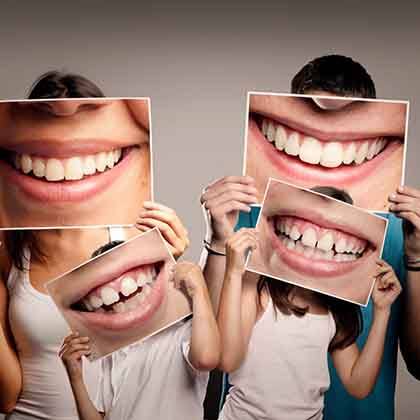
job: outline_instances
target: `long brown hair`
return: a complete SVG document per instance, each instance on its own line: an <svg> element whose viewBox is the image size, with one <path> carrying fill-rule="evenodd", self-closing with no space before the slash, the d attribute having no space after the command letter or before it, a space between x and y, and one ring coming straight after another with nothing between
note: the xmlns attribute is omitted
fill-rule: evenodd
<svg viewBox="0 0 420 420"><path fill-rule="evenodd" d="M348 302L325 295L319 294L320 301L333 315L336 325L336 333L329 346L329 351L345 348L355 342L362 330L363 326L363 322L359 306ZM264 276L260 276L257 286L258 295L261 304L261 297L264 290L269 293L274 305L275 309L286 315L294 315L301 317L307 313L309 308L297 305L290 300L291 293L297 286Z"/></svg>
<svg viewBox="0 0 420 420"><path fill-rule="evenodd" d="M52 71L43 74L37 79L30 89L27 99L75 98L92 97L104 97L104 94L98 86L86 78L80 75L56 71ZM4 237L5 246L8 255L13 265L19 270L24 271L25 265L25 249L29 250L32 259L41 262L45 261L46 256L39 243L36 230L12 230L5 232Z"/></svg>
<svg viewBox="0 0 420 420"><path fill-rule="evenodd" d="M336 332L334 337L329 346L329 351L345 348L355 342L362 330L363 326L363 320L359 306L342 300L325 295L319 294L321 302L333 315L336 325ZM270 295L275 309L286 315L295 315L301 317L305 315L308 311L308 307L304 307L294 304L290 298L292 292L297 286L264 276L261 276L257 285L258 296L261 304L261 295L265 289ZM349 204L353 204L352 198L346 191L329 186L318 186L311 189L311 190L336 199L340 200Z"/></svg>

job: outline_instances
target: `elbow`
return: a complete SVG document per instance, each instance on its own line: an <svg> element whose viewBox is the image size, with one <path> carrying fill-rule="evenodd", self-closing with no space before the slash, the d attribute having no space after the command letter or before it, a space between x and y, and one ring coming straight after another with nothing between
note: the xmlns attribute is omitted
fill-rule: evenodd
<svg viewBox="0 0 420 420"><path fill-rule="evenodd" d="M222 355L218 368L220 370L227 373L231 373L235 371L240 367L241 363L241 361L236 358L228 357L226 355Z"/></svg>
<svg viewBox="0 0 420 420"><path fill-rule="evenodd" d="M13 412L16 406L17 400L17 396L16 398L5 400L1 399L0 404L0 413L7 414L9 414Z"/></svg>
<svg viewBox="0 0 420 420"><path fill-rule="evenodd" d="M214 352L208 351L210 352L205 352L203 353L193 361L194 368L200 371L210 371L216 368L219 364L220 354L217 352L212 351Z"/></svg>

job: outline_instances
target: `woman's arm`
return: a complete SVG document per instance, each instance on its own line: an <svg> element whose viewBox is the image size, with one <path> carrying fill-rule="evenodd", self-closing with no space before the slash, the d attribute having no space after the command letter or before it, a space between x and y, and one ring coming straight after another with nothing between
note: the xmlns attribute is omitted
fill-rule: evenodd
<svg viewBox="0 0 420 420"><path fill-rule="evenodd" d="M82 356L86 356L90 354L89 337L80 337L78 333L74 333L65 338L59 353L60 358L61 357L67 372L76 404L80 420L103 420L104 414L97 411L96 408L90 399L85 385L83 380L82 367Z"/></svg>
<svg viewBox="0 0 420 420"><path fill-rule="evenodd" d="M13 411L22 388L22 376L20 364L17 355L11 331L10 331L8 319L8 292L4 281L0 277L0 362L0 412L7 413ZM1 273L3 277L5 273Z"/></svg>
<svg viewBox="0 0 420 420"><path fill-rule="evenodd" d="M373 322L366 342L361 352L355 343L343 349L337 349L332 354L334 364L343 384L348 392L353 396L360 399L367 397L374 387L380 370L383 355L385 338L392 304L401 292L401 286L391 267L383 261L378 260L377 277L372 294L372 298L374 302L374 311Z"/></svg>
<svg viewBox="0 0 420 420"><path fill-rule="evenodd" d="M247 250L256 248L257 243L256 232L251 229L242 229L236 233L227 241L226 248L227 259L226 262L226 270L220 298L219 310L217 317L217 321L220 329L222 348L222 354L219 368L227 372L231 372L239 368L246 355L251 334L257 318L257 292L256 283L253 278L243 282L242 277L244 276L246 256Z"/></svg>
<svg viewBox="0 0 420 420"><path fill-rule="evenodd" d="M202 271L198 265L188 262L183 262L176 265L173 280L176 288L183 288L191 299L193 315L192 322L192 330L188 357L190 362L197 370L204 371L209 371L215 368L218 364L220 356L220 337L207 288L205 282Z"/></svg>

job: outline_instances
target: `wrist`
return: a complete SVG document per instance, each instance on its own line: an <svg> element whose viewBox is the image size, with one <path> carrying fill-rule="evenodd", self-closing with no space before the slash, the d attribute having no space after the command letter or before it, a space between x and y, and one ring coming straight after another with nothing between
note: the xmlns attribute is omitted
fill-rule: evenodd
<svg viewBox="0 0 420 420"><path fill-rule="evenodd" d="M216 251L221 253L225 253L226 251L226 240L212 237L208 243L211 248Z"/></svg>
<svg viewBox="0 0 420 420"><path fill-rule="evenodd" d="M244 269L242 268L228 267L226 271L226 277L230 278L237 279L241 280L244 273Z"/></svg>
<svg viewBox="0 0 420 420"><path fill-rule="evenodd" d="M386 307L380 307L374 306L374 318L377 319L386 319L386 320L390 317L391 311L391 310L390 306Z"/></svg>

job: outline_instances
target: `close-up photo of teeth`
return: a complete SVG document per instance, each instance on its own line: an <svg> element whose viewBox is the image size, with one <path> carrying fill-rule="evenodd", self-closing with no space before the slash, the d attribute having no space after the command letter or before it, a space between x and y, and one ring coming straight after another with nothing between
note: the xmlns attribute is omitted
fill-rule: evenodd
<svg viewBox="0 0 420 420"><path fill-rule="evenodd" d="M248 92L247 123L245 133L245 151L244 174L255 178L261 198L267 182L270 177L308 188L318 185L330 185L350 191L356 205L371 211L388 211L387 196L404 182L407 141L407 133L409 101L396 101L332 96L298 95L257 92Z"/></svg>
<svg viewBox="0 0 420 420"><path fill-rule="evenodd" d="M142 203L153 198L153 176L151 150L151 115L149 98L96 98L0 101L0 229L85 226L126 225L133 224ZM116 200L120 203L117 208L113 206Z"/></svg>
<svg viewBox="0 0 420 420"><path fill-rule="evenodd" d="M91 359L96 359L137 341L144 339L187 317L191 312L190 301L182 291L174 287L172 280L172 271L175 261L159 231L156 228L110 248L104 246L104 252L67 273L47 283L47 290L72 330L78 331L91 339L93 351Z"/></svg>
<svg viewBox="0 0 420 420"><path fill-rule="evenodd" d="M313 191L270 178L256 228L259 236L259 246L250 255L247 265L248 270L364 306L367 305L373 285L376 261L381 255L387 227L387 219L351 205L351 196L345 191L329 186L317 187Z"/></svg>

